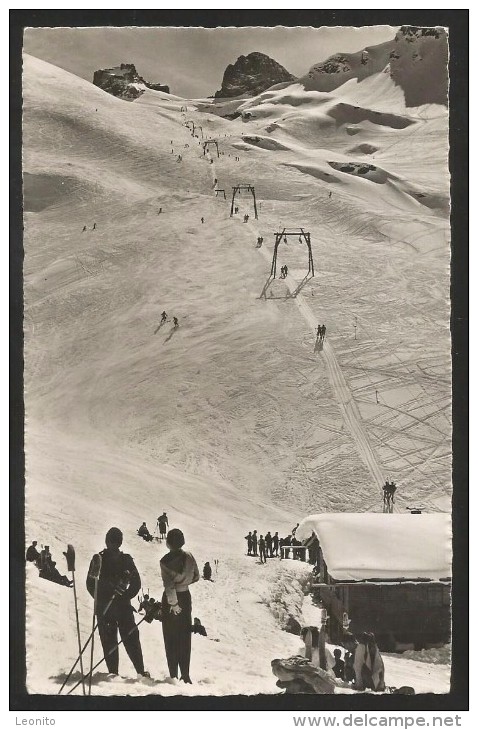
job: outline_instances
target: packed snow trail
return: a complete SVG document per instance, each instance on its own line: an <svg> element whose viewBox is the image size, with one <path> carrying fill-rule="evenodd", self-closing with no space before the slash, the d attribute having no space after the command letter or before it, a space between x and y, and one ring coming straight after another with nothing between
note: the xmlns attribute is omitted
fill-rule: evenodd
<svg viewBox="0 0 478 730"><path fill-rule="evenodd" d="M328 369L329 379L335 393L342 415L350 433L355 441L359 454L381 492L385 480L380 466L368 438L357 406L335 355L332 345L327 339L323 344L322 350ZM319 323L309 307L299 292L293 298L305 320L315 333ZM299 285L290 272L284 281L289 291L292 295ZM208 149L206 152L206 157L210 165L213 180L217 178L216 168ZM270 252L261 245L260 252L269 264L271 259ZM261 233L253 223L251 227L257 237Z"/></svg>
<svg viewBox="0 0 478 730"><path fill-rule="evenodd" d="M369 470L376 484L381 490L384 483L384 477L380 466L374 453L363 425L358 408L348 387L332 346L326 339L323 344L323 353L327 364L330 382L336 395L339 406L348 429L355 441L360 457ZM305 320L315 333L319 323L299 292L293 298ZM297 288L299 284L290 273L284 281L291 295ZM271 260L271 253L262 245L259 250L269 265ZM251 227L256 234L260 234L254 223Z"/></svg>

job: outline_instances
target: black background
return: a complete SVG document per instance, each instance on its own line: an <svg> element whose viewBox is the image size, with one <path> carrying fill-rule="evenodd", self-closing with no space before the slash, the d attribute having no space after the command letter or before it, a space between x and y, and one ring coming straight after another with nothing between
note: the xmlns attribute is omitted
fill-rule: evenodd
<svg viewBox="0 0 478 730"><path fill-rule="evenodd" d="M10 413L10 710L117 710L226 710L379 711L460 711L468 708L468 301L468 10L227 10L10 10ZM130 26L287 26L355 26L382 25L446 26L449 30L450 119L451 227L451 320L453 375L453 628L451 693L444 695L391 696L351 695L267 695L220 697L101 697L28 695L26 691L25 620L24 445L23 356L23 268L21 92L23 27Z"/></svg>

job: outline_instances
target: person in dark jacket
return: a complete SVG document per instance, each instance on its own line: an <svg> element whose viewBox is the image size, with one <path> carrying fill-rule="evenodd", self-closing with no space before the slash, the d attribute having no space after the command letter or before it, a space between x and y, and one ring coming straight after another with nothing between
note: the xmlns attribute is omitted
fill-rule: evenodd
<svg viewBox="0 0 478 730"><path fill-rule="evenodd" d="M344 676L345 662L341 658L342 653L340 649L335 649L333 653L335 659L335 663L332 668L333 671L336 677L343 680Z"/></svg>
<svg viewBox="0 0 478 730"><path fill-rule="evenodd" d="M265 537L266 553L268 557L272 557L272 536L270 531L269 530Z"/></svg>
<svg viewBox="0 0 478 730"><path fill-rule="evenodd" d="M166 512L163 512L161 516L157 518L157 523L160 535L160 539L162 539L166 537L167 529L169 526L168 518Z"/></svg>
<svg viewBox="0 0 478 730"><path fill-rule="evenodd" d="M212 582L212 570L209 562L206 562L203 568L203 580L207 580Z"/></svg>
<svg viewBox="0 0 478 730"><path fill-rule="evenodd" d="M144 521L138 530L138 535L142 537L144 541L152 541L153 537L150 533L147 527L145 522Z"/></svg>
<svg viewBox="0 0 478 730"><path fill-rule="evenodd" d="M169 552L160 559L161 572L164 588L162 600L162 623L164 643L170 676L177 679L179 669L181 673L180 679L186 683L192 683L189 675L191 648L192 605L189 586L199 580L199 572L197 564L192 554L182 549L185 543L184 535L181 530L174 528L168 532L166 542Z"/></svg>
<svg viewBox="0 0 478 730"><path fill-rule="evenodd" d="M248 556L252 555L253 549L253 537L251 531L249 531L248 535L245 536L245 540L247 541L247 554Z"/></svg>
<svg viewBox="0 0 478 730"><path fill-rule="evenodd" d="M272 538L272 555L277 557L278 556L279 548L279 536L277 531Z"/></svg>
<svg viewBox="0 0 478 730"><path fill-rule="evenodd" d="M33 541L31 545L28 548L26 552L26 559L28 562L32 562L37 563L40 559L40 552L36 549L37 543L37 541Z"/></svg>
<svg viewBox="0 0 478 730"><path fill-rule="evenodd" d="M257 531L255 529L252 535L252 545L253 555L256 556L258 555L257 548L258 544Z"/></svg>
<svg viewBox="0 0 478 730"><path fill-rule="evenodd" d="M118 644L118 630L126 651L138 675L148 677L149 673L145 671L139 633L134 620L134 611L130 601L138 594L141 587L141 580L133 559L129 554L123 553L120 549L123 539L122 531L112 526L105 536L106 549L100 552L101 560L101 569L98 581L96 613L99 632L106 663L109 673L117 675L119 666ZM88 592L94 597L95 590L94 567L96 562L95 557L91 561L86 582Z"/></svg>

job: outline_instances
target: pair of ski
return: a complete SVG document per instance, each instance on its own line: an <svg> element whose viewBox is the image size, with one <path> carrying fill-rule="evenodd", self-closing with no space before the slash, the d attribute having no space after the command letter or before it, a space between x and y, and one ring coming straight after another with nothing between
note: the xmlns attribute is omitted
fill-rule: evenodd
<svg viewBox="0 0 478 730"><path fill-rule="evenodd" d="M80 631L75 576L75 551L73 546L69 543L67 550L64 554L66 558L68 570L72 572L77 632L79 655L69 672L62 685L58 693L59 695L65 686L78 663L80 664L81 679L75 687L82 683L83 695L86 695L85 680L88 679L88 695L91 696L91 684L93 668L94 648L94 637L98 624L96 620L97 606L97 598L98 582L101 570L101 555L95 553L90 568L90 575L94 580L94 606L92 624L92 630L82 649ZM83 661L83 654L91 641L90 662L90 672L85 676ZM115 597L114 593L102 614L105 615Z"/></svg>

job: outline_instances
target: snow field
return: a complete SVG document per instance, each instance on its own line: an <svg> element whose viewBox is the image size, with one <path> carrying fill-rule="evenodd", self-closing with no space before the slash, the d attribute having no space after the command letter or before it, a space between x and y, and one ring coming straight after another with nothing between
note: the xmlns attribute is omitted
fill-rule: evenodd
<svg viewBox="0 0 478 730"><path fill-rule="evenodd" d="M166 508L172 524L182 528L199 564L219 559L217 582L192 587L194 613L207 626L211 638L194 637L191 688L164 683L166 666L159 623L143 626L146 665L159 683L153 689L122 680L97 684L98 693L236 693L276 692L269 660L296 652L299 639L281 630L281 612L300 610L295 574L303 566L269 561L265 567L244 556L244 535L251 529L286 532L307 512L381 510L381 474L393 478L404 488L396 495L400 512L414 499L433 508L450 493L450 410L447 282L447 220L437 212L390 184L381 185L332 169L326 160L346 159L344 145L374 144L380 151L363 159L398 175L407 188L446 196L446 178L438 190L439 171L444 169L443 134L446 120L430 118L430 110L404 130L361 122L350 136L345 125L318 125L307 109L315 105L289 102L294 90L280 90L288 116L242 122L197 112L188 100L188 115L180 115L182 101L148 90L136 103L121 102L86 82L35 59L25 58L25 168L38 210L25 215L27 537L49 544L60 569L61 552L71 541L75 546L82 632L86 636L91 624L91 600L83 586L90 555L102 547L106 529L116 523L125 533L124 549L134 555L146 588L159 597L159 546L143 543L134 531L145 518L151 531L156 518ZM75 660L71 592L28 574L29 691L56 693L59 679ZM287 261L291 278L270 283L266 300L260 297L269 276L274 231L292 225L311 230L316 272L297 297L290 297L292 282L300 282L306 271L305 247L286 245L279 250L279 266ZM230 219L230 185L254 183L260 204L259 220L242 223L244 212L252 216L250 200L239 198L240 216ZM222 154L212 165L183 123L192 116L209 137L218 137ZM423 685L444 691L447 668L427 667ZM277 139L279 149L259 149L241 139L241 133ZM326 322L328 339L322 353L314 352L315 322ZM279 610L277 586L290 585L286 606ZM228 191L228 201L214 197L213 180ZM254 247L258 234L266 238L262 253L269 253L265 261ZM158 327L163 308L169 313L166 326ZM353 419L345 415L344 400L353 408ZM178 316L181 326L173 331L171 317ZM123 654L119 666L130 671Z"/></svg>

